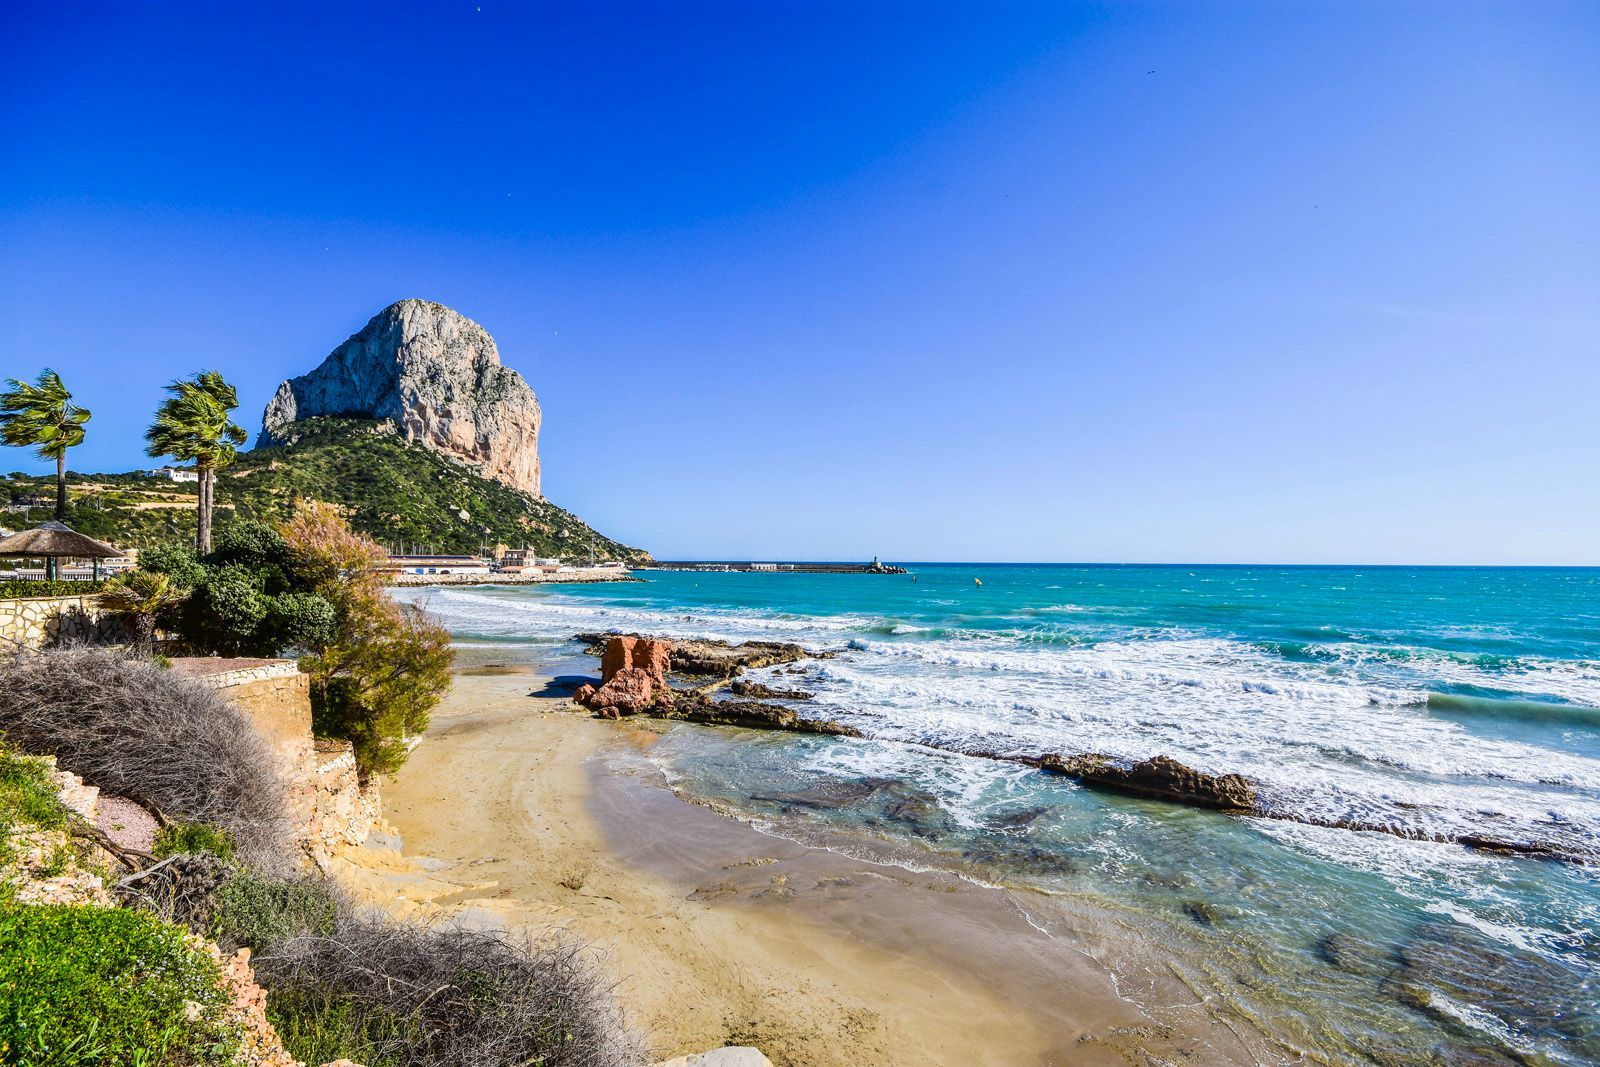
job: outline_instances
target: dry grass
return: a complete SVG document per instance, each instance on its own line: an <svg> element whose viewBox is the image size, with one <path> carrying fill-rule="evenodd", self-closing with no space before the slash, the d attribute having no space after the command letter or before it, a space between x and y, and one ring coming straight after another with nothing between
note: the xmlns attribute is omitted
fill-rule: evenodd
<svg viewBox="0 0 1600 1067"><path fill-rule="evenodd" d="M226 830L236 842L241 858L260 871L282 871L290 862L292 847L283 784L275 772L272 753L245 717L215 691L177 678L151 664L98 649L73 649L0 660L0 730L11 744L32 754L56 754L60 765L105 791L149 803L171 818L208 824Z"/></svg>
<svg viewBox="0 0 1600 1067"><path fill-rule="evenodd" d="M450 926L435 928L378 918L345 919L331 936L299 936L255 956L256 971L280 1005L292 1006L293 1020L284 1019L291 1033L314 1035L331 1019L361 1048L368 1062L401 1063L422 1067L469 1064L481 1067L539 1064L543 1067L638 1067L645 1062L639 1042L624 1027L612 990L602 983L578 943L568 940L541 942Z"/></svg>

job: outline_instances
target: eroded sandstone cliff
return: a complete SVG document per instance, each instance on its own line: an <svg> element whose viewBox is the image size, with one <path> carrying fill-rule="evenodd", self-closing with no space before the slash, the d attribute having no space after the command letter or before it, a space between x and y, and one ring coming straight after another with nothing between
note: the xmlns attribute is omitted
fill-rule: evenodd
<svg viewBox="0 0 1600 1067"><path fill-rule="evenodd" d="M283 382L266 408L258 448L294 443L296 422L320 416L356 417L390 423L405 437L476 468L483 475L540 497L539 432L542 415L534 392L517 372L502 365L494 339L480 326L447 306L410 298L386 307L309 373Z"/></svg>

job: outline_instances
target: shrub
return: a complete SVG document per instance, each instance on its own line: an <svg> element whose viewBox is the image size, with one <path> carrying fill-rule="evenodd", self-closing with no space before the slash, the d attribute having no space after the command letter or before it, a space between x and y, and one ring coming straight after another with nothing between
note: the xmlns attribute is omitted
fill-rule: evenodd
<svg viewBox="0 0 1600 1067"><path fill-rule="evenodd" d="M236 1051L234 1038L224 1033L217 1019L227 1000L214 961L186 945L181 931L143 912L115 908L0 905L0 1037L0 1062L74 1067L113 1064L188 1064L229 1062ZM200 1017L192 1022L185 1015L189 1002L200 1006Z"/></svg>
<svg viewBox="0 0 1600 1067"><path fill-rule="evenodd" d="M321 649L332 643L338 635L338 619L334 607L323 597L314 593L286 593L272 599L263 629L268 644L278 648Z"/></svg>
<svg viewBox="0 0 1600 1067"><path fill-rule="evenodd" d="M138 562L141 569L167 574L180 586L195 587L205 578L206 570L197 558L191 544L166 544L144 549L140 553Z"/></svg>
<svg viewBox="0 0 1600 1067"><path fill-rule="evenodd" d="M241 564L231 564L207 569L188 610L181 616L180 629L188 642L201 650L226 655L274 655L277 649L266 647L259 635L271 606L260 577Z"/></svg>
<svg viewBox="0 0 1600 1067"><path fill-rule="evenodd" d="M154 855L159 858L180 854L207 853L223 860L231 859L235 851L235 845L232 837L227 831L201 823L177 822L162 828L156 835L153 846Z"/></svg>
<svg viewBox="0 0 1600 1067"><path fill-rule="evenodd" d="M270 525L257 521L235 521L218 536L213 550L206 560L213 565L238 564L254 570L285 567L289 556L288 547L282 535Z"/></svg>
<svg viewBox="0 0 1600 1067"><path fill-rule="evenodd" d="M539 944L501 934L364 919L345 920L331 936L294 938L255 957L257 972L269 989L268 1013L293 1056L312 1062L360 1054L364 1064L450 1065L469 1064L485 1067L537 1064L547 1067L629 1067L643 1063L642 1050L623 1026L611 990L601 983L575 943L563 940Z"/></svg>
<svg viewBox="0 0 1600 1067"><path fill-rule="evenodd" d="M275 770L274 756L243 714L216 692L150 665L97 649L72 649L0 660L0 732L25 752L56 754L61 767L76 772L106 791L143 800L175 819L209 824L230 833L242 859L270 873L286 865L290 851L284 787Z"/></svg>
<svg viewBox="0 0 1600 1067"><path fill-rule="evenodd" d="M302 659L301 666L311 677L315 726L321 734L352 740L361 775L396 771L407 755L406 739L426 729L430 712L449 685L453 653L448 632L430 621L418 607L397 604L386 595L374 566L384 556L380 546L352 530L334 507L304 501L283 531L296 573L308 580L337 613L337 626L330 640Z"/></svg>
<svg viewBox="0 0 1600 1067"><path fill-rule="evenodd" d="M88 595L99 591L105 587L105 581L52 581L36 579L0 579L0 599L40 597L62 597Z"/></svg>
<svg viewBox="0 0 1600 1067"><path fill-rule="evenodd" d="M257 952L302 936L326 937L333 933L343 903L331 883L317 878L270 879L246 870L239 870L214 893L212 910L206 922L205 933L226 948L248 947Z"/></svg>

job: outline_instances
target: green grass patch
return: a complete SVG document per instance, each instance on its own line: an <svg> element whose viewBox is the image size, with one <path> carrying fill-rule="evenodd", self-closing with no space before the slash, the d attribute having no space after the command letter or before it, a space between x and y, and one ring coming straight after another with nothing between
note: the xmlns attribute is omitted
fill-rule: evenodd
<svg viewBox="0 0 1600 1067"><path fill-rule="evenodd" d="M215 963L184 943L181 930L132 908L0 905L0 1062L55 1067L147 1067L228 1063L236 1050L236 1039L222 1032L217 1021L226 999ZM199 1017L191 1022L185 1009L190 1002L199 1005Z"/></svg>
<svg viewBox="0 0 1600 1067"><path fill-rule="evenodd" d="M67 827L70 814L58 797L58 789L48 766L39 760L23 756L0 743L0 867L8 866L15 857L15 850L9 839L13 834L38 830L58 830ZM51 863L52 868L64 868L69 859L64 850ZM1 889L0 895L10 895Z"/></svg>
<svg viewBox="0 0 1600 1067"><path fill-rule="evenodd" d="M325 1063L343 1057L368 1067L406 1067L410 1061L408 1050L416 1038L417 1023L375 1011L369 1006L331 992L273 991L268 995L267 1014L285 1048L292 1056L307 1063Z"/></svg>
<svg viewBox="0 0 1600 1067"><path fill-rule="evenodd" d="M235 852L235 841L227 831L201 823L179 822L162 828L156 836L153 845L153 854L159 858L180 854L208 853L224 860L230 860Z"/></svg>

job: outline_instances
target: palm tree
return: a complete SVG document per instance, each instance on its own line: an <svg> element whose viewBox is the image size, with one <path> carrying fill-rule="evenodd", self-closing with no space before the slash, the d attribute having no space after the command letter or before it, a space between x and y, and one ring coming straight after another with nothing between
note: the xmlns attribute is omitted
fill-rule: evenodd
<svg viewBox="0 0 1600 1067"><path fill-rule="evenodd" d="M84 424L92 417L90 412L71 403L72 394L67 390L58 373L46 367L34 384L7 379L8 390L0 393L0 441L9 446L32 447L41 458L55 459L57 467L56 521L65 521L67 501L66 480L66 451L84 441Z"/></svg>
<svg viewBox="0 0 1600 1067"><path fill-rule="evenodd" d="M156 622L161 614L188 597L188 590L174 584L167 574L150 571L138 570L118 577L101 593L101 606L110 612L127 618L132 631L135 653L141 657L150 658L153 652L153 639Z"/></svg>
<svg viewBox="0 0 1600 1067"><path fill-rule="evenodd" d="M167 455L182 462L193 462L199 476L197 550L202 555L211 551L211 523L215 472L230 465L236 457L238 449L247 439L246 431L229 420L229 413L239 406L236 391L217 371L202 371L192 379L174 381L165 388L171 395L158 408L154 421L146 433L147 453L153 457Z"/></svg>

